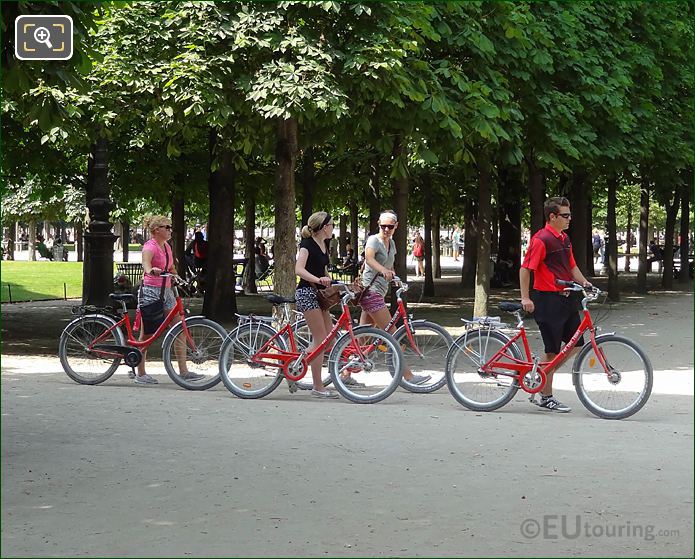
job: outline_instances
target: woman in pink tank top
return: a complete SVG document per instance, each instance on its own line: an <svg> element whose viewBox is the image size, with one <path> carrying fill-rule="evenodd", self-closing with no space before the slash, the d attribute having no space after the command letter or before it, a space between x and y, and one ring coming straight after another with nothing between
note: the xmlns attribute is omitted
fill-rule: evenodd
<svg viewBox="0 0 695 559"><path fill-rule="evenodd" d="M152 238L143 245L142 254L142 263L144 272L142 285L139 294L139 308L160 300L163 296L165 314L169 312L176 304L176 298L171 287L171 277L162 278L161 274L165 272L175 274L177 273L170 244L172 233L171 221L166 216L152 216L145 219L145 228L149 229ZM186 354L186 347L177 347L175 352L178 358L179 374L187 380L199 380L205 377L188 370L185 358ZM134 381L138 384L158 384L157 380L145 372L146 352L143 351L143 358L138 367L138 371ZM139 340L143 340L153 332L146 332L144 325L141 320ZM176 316L172 321L172 326L181 321L180 317ZM162 284L164 288L162 293Z"/></svg>

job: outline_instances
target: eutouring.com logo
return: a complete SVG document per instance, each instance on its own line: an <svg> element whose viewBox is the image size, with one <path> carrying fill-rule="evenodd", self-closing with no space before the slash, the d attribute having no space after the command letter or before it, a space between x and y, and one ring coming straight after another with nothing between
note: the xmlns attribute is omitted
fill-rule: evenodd
<svg viewBox="0 0 695 559"><path fill-rule="evenodd" d="M584 521L581 515L544 515L538 519L534 518L528 518L522 521L520 528L521 535L528 539L546 539L550 540L563 539L596 538L627 538L632 539L637 538L647 541L652 541L657 538L676 538L680 536L680 531L675 529L665 529L657 530L655 526L650 524L635 524L630 521L622 523L595 523Z"/></svg>

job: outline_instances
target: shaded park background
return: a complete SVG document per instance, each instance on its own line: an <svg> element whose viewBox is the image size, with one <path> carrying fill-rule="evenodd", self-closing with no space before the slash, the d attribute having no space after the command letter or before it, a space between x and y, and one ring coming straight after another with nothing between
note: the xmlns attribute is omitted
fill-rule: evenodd
<svg viewBox="0 0 695 559"><path fill-rule="evenodd" d="M676 245L684 258L691 252L693 3L675 2L537 3L533 2L425 3L257 2L3 3L3 173L2 223L13 249L18 222L27 227L32 247L38 220L74 225L77 257L85 260L83 298L88 302L102 301L112 286L114 221L120 236L149 213L168 213L174 222L176 255L182 260L186 227L195 222L208 223L210 268L203 313L222 321L237 311L233 264L233 230L243 228L251 267L255 228L262 223L274 228L275 292L288 296L293 290L297 227L315 210L329 210L340 222L340 248L374 230L379 210L390 207L399 214L397 273L405 278L408 238L414 225L425 230L425 293L436 296L435 279L441 275L440 238L459 222L466 231L459 292L473 294L476 315L486 314L490 295L490 259L511 260L518 269L524 232L533 233L542 225L542 202L549 195L569 196L574 218L570 232L579 266L589 275L597 273L589 239L594 227L606 232L608 290L613 301L620 299L620 253L638 252L636 290L646 292L650 238L663 245L662 287L689 286L692 280L672 262ZM76 23L75 56L67 63L26 64L13 58L13 18L22 13L68 13ZM256 289L252 277L246 291Z"/></svg>

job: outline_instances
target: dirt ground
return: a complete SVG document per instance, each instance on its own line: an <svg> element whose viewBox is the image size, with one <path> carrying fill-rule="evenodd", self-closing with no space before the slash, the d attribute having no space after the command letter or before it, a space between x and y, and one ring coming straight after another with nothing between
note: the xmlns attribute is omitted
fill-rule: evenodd
<svg viewBox="0 0 695 559"><path fill-rule="evenodd" d="M550 414L530 405L522 394L500 411L482 414L464 410L445 389L426 396L399 390L379 405L355 405L343 400L317 402L306 393L289 394L284 384L263 400L241 401L220 385L206 392L186 392L162 375L158 386L138 387L122 371L101 386L76 385L62 371L56 356L57 341L74 301L2 306L2 556L154 556L310 556L314 557L399 556L693 556L693 293L627 294L608 310L601 326L636 340L648 353L656 372L652 398L638 414L624 421L599 420L582 407L566 374L556 378L555 394L574 409L571 414ZM460 317L471 317L471 297L453 297L410 307L416 317L435 319L455 334L461 331ZM258 298L240 297L241 310L262 312L268 305ZM518 297L518 291L495 292L495 300ZM534 333L531 344L539 350L539 337Z"/></svg>

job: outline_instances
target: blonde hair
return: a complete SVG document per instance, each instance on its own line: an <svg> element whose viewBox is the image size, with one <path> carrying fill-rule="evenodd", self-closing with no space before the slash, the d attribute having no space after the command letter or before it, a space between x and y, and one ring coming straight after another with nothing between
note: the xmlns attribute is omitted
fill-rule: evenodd
<svg viewBox="0 0 695 559"><path fill-rule="evenodd" d="M330 215L326 212L315 212L308 218L307 225L304 226L301 231L301 238L310 238L312 234L319 231L322 227L328 216L330 222Z"/></svg>
<svg viewBox="0 0 695 559"><path fill-rule="evenodd" d="M157 228L162 226L171 224L171 219L165 216L161 215L151 215L145 217L143 225L145 229L147 229L152 235Z"/></svg>

